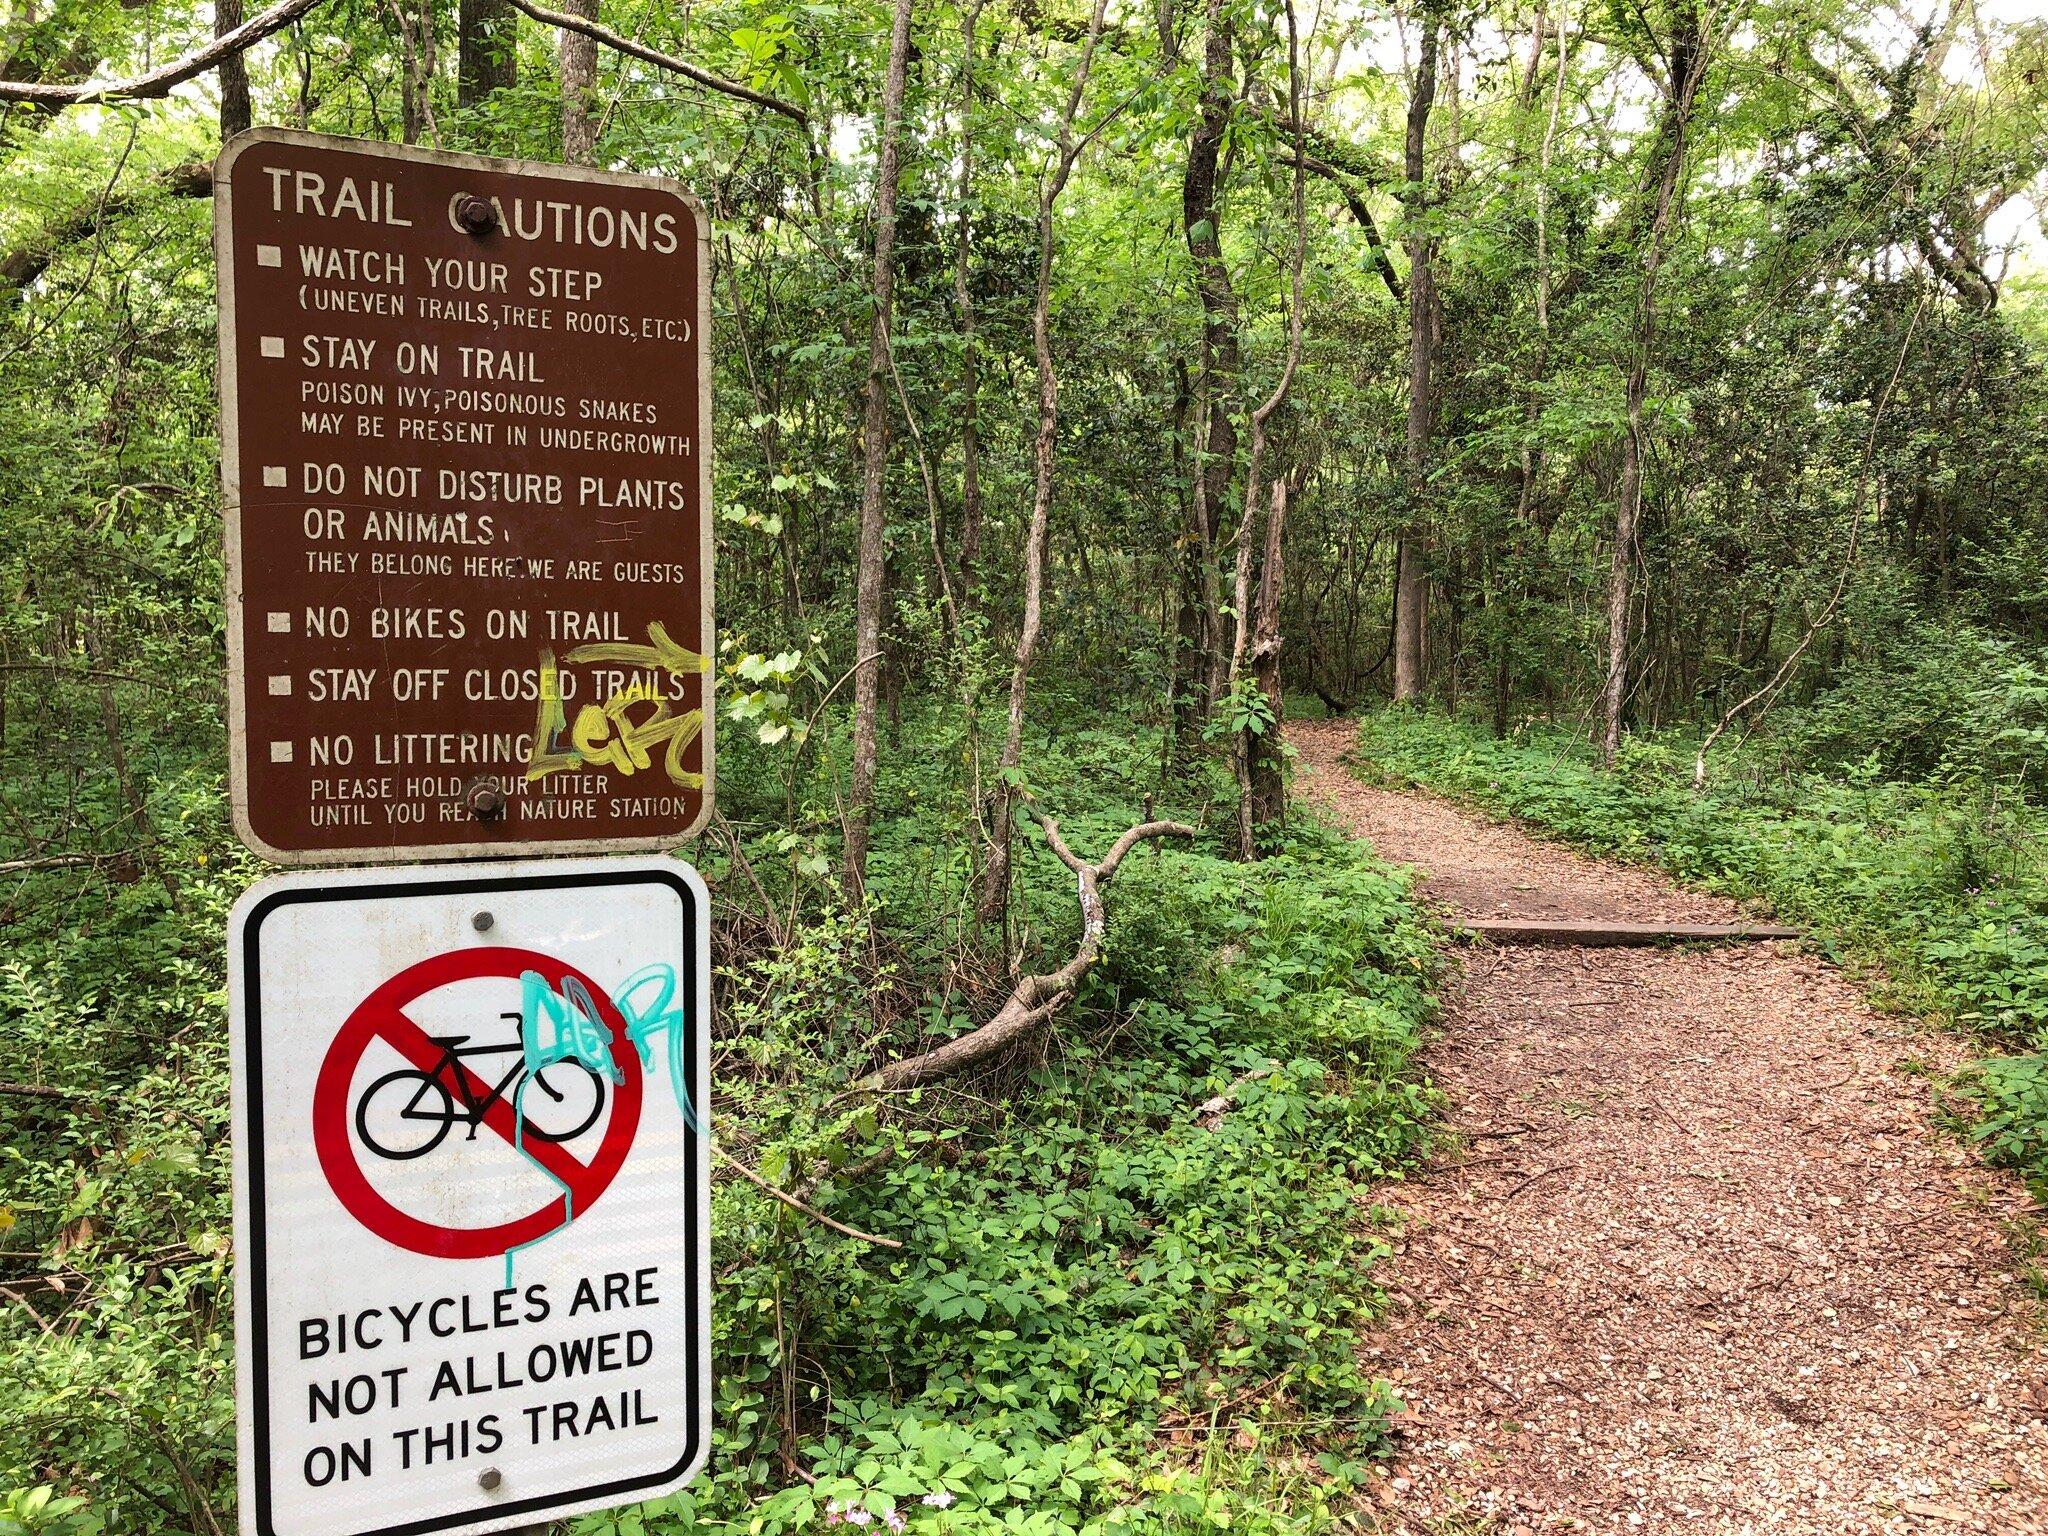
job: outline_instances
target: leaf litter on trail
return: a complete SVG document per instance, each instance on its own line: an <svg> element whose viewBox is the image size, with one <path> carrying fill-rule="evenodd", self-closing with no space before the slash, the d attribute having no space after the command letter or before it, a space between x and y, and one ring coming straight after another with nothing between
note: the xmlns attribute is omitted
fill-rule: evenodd
<svg viewBox="0 0 2048 1536"><path fill-rule="evenodd" d="M1427 1064L1448 1099L1446 1150L1430 1173L1373 1193L1404 1216L1388 1288L1398 1305L1360 1341L1361 1354L1413 1404L1401 1460L1405 1491L1383 1484L1370 1529L1422 1536L1456 1515L1489 1530L1779 1532L1802 1536L1978 1530L2002 1536L2048 1536L2048 1378L2040 1303L2028 1292L1999 1224L2029 1207L2025 1192L1933 1128L1925 1077L1961 1060L1957 1041L1873 1012L1849 981L1795 944L1767 943L1712 949L1468 949ZM1309 794L1388 859L1422 866L1424 892L1454 911L1550 917L1732 922L1743 914L1721 899L1676 890L1651 873L1592 860L1427 796L1370 787L1345 770L1351 724L1290 726ZM1471 1143L1514 1148L1513 1157L1466 1156Z"/></svg>

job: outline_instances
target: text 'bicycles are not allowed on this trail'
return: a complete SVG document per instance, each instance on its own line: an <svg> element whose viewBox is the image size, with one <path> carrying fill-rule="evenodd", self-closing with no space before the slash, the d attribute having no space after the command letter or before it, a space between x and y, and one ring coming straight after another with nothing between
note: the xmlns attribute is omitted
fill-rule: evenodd
<svg viewBox="0 0 2048 1536"><path fill-rule="evenodd" d="M492 865L397 877L374 871L288 876L260 883L236 909L232 937L242 1374L247 1396L241 1491L256 1530L306 1536L480 1531L656 1495L687 1482L705 1452L708 1394L708 1146L703 1132L708 1062L708 903L695 872L664 858Z"/></svg>

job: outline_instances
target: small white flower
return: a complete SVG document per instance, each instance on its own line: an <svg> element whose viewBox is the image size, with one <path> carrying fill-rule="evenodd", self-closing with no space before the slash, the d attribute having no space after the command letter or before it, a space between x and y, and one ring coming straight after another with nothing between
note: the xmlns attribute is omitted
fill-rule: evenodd
<svg viewBox="0 0 2048 1536"><path fill-rule="evenodd" d="M922 1497L921 1502L924 1506L940 1509L946 1509L956 1502L956 1495L946 1489L933 1492L928 1493Z"/></svg>

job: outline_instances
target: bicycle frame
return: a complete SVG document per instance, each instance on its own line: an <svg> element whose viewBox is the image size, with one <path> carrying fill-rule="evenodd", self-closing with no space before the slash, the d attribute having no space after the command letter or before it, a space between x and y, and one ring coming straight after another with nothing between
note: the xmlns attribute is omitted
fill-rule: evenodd
<svg viewBox="0 0 2048 1536"><path fill-rule="evenodd" d="M430 1037L443 1053L427 1077L461 1100L472 1138L491 1106L502 1099L527 1069L520 1040L502 1044L467 1045L471 1036ZM521 1053L511 1067L480 1100L471 1088L471 1072L451 1069L472 1058L510 1054ZM400 1115L413 1119L440 1119L440 1114L415 1113L427 1091L425 1083ZM518 1022L522 1016L517 1012L500 1013L500 1017ZM538 1085L557 1100L562 1095L540 1081Z"/></svg>

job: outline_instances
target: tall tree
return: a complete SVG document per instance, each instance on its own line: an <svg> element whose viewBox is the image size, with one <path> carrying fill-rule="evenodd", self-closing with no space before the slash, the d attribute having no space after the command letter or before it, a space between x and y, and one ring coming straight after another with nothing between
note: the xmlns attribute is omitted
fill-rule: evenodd
<svg viewBox="0 0 2048 1536"><path fill-rule="evenodd" d="M886 477L889 432L887 398L890 375L902 130L914 0L894 0L890 47L884 77L877 145L871 285L871 321L863 422L863 476L857 544L854 680L854 748L844 853L844 871L850 891L864 890L876 770L882 622L885 597Z"/></svg>
<svg viewBox="0 0 2048 1536"><path fill-rule="evenodd" d="M458 105L467 108L479 105L495 91L513 86L517 79L516 12L508 0L459 0L457 77Z"/></svg>
<svg viewBox="0 0 2048 1536"><path fill-rule="evenodd" d="M1424 643L1428 589L1426 566L1429 439L1434 415L1433 387L1438 344L1435 270L1436 240L1428 225L1427 132L1437 89L1437 70L1444 19L1438 0L1426 0L1422 20L1422 37L1405 129L1403 200L1410 271L1408 285L1410 348L1410 384L1405 435L1405 472L1408 512L1397 542L1393 655L1395 700L1419 698L1424 686Z"/></svg>
<svg viewBox="0 0 2048 1536"><path fill-rule="evenodd" d="M1607 664L1602 699L1602 760L1611 768L1619 749L1626 701L1631 577L1641 513L1647 390L1657 331L1658 279L1666 257L1689 151L1694 109L1711 50L1711 39L1695 0L1672 0L1666 38L1650 42L1665 62L1659 76L1662 97L1658 120L1644 172L1647 221L1640 242L1640 276L1636 286L1625 382L1625 423L1611 544L1607 599Z"/></svg>
<svg viewBox="0 0 2048 1536"><path fill-rule="evenodd" d="M401 46L401 130L404 143L415 144L426 134L438 142L439 136L432 104L432 86L438 67L435 5L432 0L392 0Z"/></svg>
<svg viewBox="0 0 2048 1536"><path fill-rule="evenodd" d="M1288 398L1299 365L1302 333L1303 279L1306 255L1305 164L1300 43L1293 0L1286 0L1288 121L1294 135L1291 190L1291 247L1286 349L1280 377L1269 395L1251 413L1243 514L1237 529L1234 598L1235 622L1228 677L1233 692L1248 682L1251 696L1235 705L1242 722L1233 737L1233 761L1238 782L1238 857L1253 858L1256 823L1276 818L1283 809L1277 739L1283 716L1277 666L1279 639L1277 620L1287 489L1285 479L1276 479L1261 556L1262 570L1255 604L1251 579L1258 508L1272 419Z"/></svg>
<svg viewBox="0 0 2048 1536"><path fill-rule="evenodd" d="M997 921L1007 913L1011 857L1011 832L1028 684L1043 623L1043 598L1059 415L1059 383L1051 336L1051 305L1055 249L1054 213L1083 147L1074 130L1104 24L1107 0L1095 0L1087 36L1058 121L1053 164L1042 178L1037 211L1037 269L1032 318L1033 353L1037 382L1037 424L1033 444L1033 500L1024 553L1024 609L1014 657L1004 743L999 761L989 854L978 913L984 922Z"/></svg>
<svg viewBox="0 0 2048 1536"><path fill-rule="evenodd" d="M560 75L562 152L564 162L571 164L594 163L599 115L593 96L597 77L597 42L592 36L566 28L559 31L558 54ZM559 0L565 11L589 21L597 20L599 0Z"/></svg>
<svg viewBox="0 0 2048 1536"><path fill-rule="evenodd" d="M252 126L253 113L246 59L241 53L235 53L222 62L219 72L219 116L220 136L223 143ZM243 0L215 0L214 16L216 37L224 36L243 24L245 18Z"/></svg>
<svg viewBox="0 0 2048 1536"><path fill-rule="evenodd" d="M1191 128L1182 186L1183 235L1194 264L1203 324L1194 414L1196 440L1191 509L1193 524L1184 548L1193 568L1182 598L1180 710L1183 735L1212 707L1224 684L1228 661L1222 642L1221 594L1215 553L1222 510L1227 504L1236 466L1237 430L1231 413L1241 361L1237 298L1222 250L1220 209L1225 147L1236 103L1235 28L1226 0L1206 0L1206 30L1198 114Z"/></svg>
<svg viewBox="0 0 2048 1536"><path fill-rule="evenodd" d="M985 0L973 0L962 16L962 88L957 192L958 208L955 238L954 295L961 348L959 387L961 396L960 439L961 456L958 567L963 602L973 601L982 533L982 493L980 475L979 364L976 314L971 283L972 270L976 116L976 27Z"/></svg>

